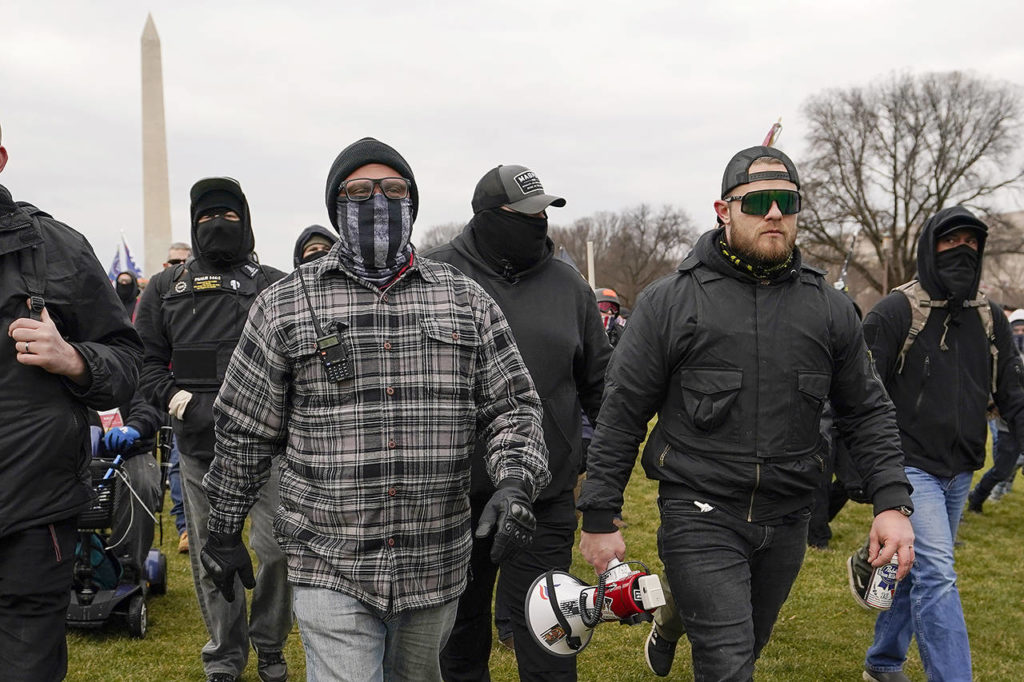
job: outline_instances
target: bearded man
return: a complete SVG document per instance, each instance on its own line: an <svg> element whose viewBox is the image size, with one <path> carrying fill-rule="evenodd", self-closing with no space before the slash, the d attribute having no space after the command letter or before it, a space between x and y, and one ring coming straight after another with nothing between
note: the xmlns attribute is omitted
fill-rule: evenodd
<svg viewBox="0 0 1024 682"><path fill-rule="evenodd" d="M723 178L721 199L713 202L720 226L704 234L676 271L643 291L609 365L604 396L588 458L588 475L577 507L584 513L580 552L599 573L614 558L625 558L625 540L612 520L622 507L624 490L649 420L656 412L659 418L641 457L648 477L659 481L659 554L691 647L695 680L749 680L802 563L813 492L822 475L819 423L825 401L830 399L876 514L871 531L871 558L878 566L898 551L901 578L913 560L910 497L893 407L871 366L857 314L849 298L826 283L823 272L803 264L795 241L801 200L797 170L787 155L770 147L752 147L732 156ZM657 675L668 675L675 648L663 613L645 645L648 664Z"/></svg>

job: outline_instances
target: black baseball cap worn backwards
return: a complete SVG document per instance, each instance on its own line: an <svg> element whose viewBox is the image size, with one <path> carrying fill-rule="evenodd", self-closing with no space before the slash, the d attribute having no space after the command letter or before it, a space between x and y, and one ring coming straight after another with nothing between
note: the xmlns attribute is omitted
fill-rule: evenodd
<svg viewBox="0 0 1024 682"><path fill-rule="evenodd" d="M520 165L500 165L485 174L477 184L472 200L472 209L475 214L482 211L506 206L521 213L530 214L540 213L549 206L564 207L566 202L564 198L546 194L540 180L532 170Z"/></svg>
<svg viewBox="0 0 1024 682"><path fill-rule="evenodd" d="M721 198L726 198L735 187L752 182L778 179L792 181L799 190L800 184L797 170L789 157L778 149L765 146L754 146L736 153L728 163L723 176ZM763 157L769 157L777 160L786 167L786 171L764 171L751 174L749 168L753 161Z"/></svg>

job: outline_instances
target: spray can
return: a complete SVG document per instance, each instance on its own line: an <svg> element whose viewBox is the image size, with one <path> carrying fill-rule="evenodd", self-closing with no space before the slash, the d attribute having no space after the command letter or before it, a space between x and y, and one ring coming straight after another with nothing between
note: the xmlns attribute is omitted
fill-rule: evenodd
<svg viewBox="0 0 1024 682"><path fill-rule="evenodd" d="M891 608L896 587L898 583L897 577L898 569L898 556L894 553L890 562L874 569L868 587L865 597L865 603L872 608L883 611Z"/></svg>

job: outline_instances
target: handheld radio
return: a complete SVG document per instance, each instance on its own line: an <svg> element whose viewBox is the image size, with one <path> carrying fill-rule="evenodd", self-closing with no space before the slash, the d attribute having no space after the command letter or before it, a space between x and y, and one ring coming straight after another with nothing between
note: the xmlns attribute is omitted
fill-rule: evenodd
<svg viewBox="0 0 1024 682"><path fill-rule="evenodd" d="M351 377L352 373L347 350L337 333L326 334L314 310L301 271L298 276L305 297L310 310L317 337L315 343L320 361L329 380L336 383Z"/></svg>

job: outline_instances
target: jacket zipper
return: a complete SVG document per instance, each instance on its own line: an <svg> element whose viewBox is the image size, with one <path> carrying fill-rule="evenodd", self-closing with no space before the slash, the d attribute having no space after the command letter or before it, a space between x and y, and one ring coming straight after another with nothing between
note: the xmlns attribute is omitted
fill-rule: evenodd
<svg viewBox="0 0 1024 682"><path fill-rule="evenodd" d="M920 412L921 403L925 389L923 382L922 387L916 400L915 403L914 413L916 414ZM923 367L924 373L924 380L928 379L930 375L930 357L926 356Z"/></svg>
<svg viewBox="0 0 1024 682"><path fill-rule="evenodd" d="M748 512L747 522L752 522L752 515L755 497L755 495L759 486L760 474L760 463L755 463L755 482L754 487L751 492L750 501Z"/></svg>
<svg viewBox="0 0 1024 682"><path fill-rule="evenodd" d="M658 466L663 468L665 459L670 447L669 445L666 445L659 457L658 462Z"/></svg>

